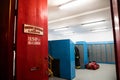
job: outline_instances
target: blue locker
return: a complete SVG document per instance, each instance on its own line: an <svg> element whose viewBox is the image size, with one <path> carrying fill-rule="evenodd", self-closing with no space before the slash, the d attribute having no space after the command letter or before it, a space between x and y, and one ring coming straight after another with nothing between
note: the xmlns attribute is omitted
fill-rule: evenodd
<svg viewBox="0 0 120 80"><path fill-rule="evenodd" d="M57 40L49 41L49 53L53 58L61 60L60 61L60 77L63 78L67 79L68 80L72 80L75 76L75 61L74 48L74 44L71 40L67 39L65 40Z"/></svg>
<svg viewBox="0 0 120 80"><path fill-rule="evenodd" d="M80 56L80 68L83 69L85 68L85 66L89 61L88 56L88 52L87 43L84 41L80 41L76 42L76 47L78 48Z"/></svg>

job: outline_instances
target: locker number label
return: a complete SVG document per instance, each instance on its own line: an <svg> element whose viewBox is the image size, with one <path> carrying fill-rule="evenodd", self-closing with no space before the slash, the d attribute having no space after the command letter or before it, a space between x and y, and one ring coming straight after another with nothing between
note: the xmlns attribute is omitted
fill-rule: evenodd
<svg viewBox="0 0 120 80"><path fill-rule="evenodd" d="M41 43L40 38L36 37L32 37L28 36L28 45L40 45Z"/></svg>

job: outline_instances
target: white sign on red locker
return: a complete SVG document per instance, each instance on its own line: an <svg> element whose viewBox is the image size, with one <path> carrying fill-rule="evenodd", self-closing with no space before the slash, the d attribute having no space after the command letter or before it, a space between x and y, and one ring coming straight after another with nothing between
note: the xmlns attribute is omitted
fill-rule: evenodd
<svg viewBox="0 0 120 80"><path fill-rule="evenodd" d="M43 35L43 28L36 26L25 24L24 25L24 33L33 34L39 35Z"/></svg>

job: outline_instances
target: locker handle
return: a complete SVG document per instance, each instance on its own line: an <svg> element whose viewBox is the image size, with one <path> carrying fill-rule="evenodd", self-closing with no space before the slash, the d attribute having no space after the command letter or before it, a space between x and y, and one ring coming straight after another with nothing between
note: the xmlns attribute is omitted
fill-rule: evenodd
<svg viewBox="0 0 120 80"><path fill-rule="evenodd" d="M33 67L29 70L32 71L36 71L40 69L39 67Z"/></svg>

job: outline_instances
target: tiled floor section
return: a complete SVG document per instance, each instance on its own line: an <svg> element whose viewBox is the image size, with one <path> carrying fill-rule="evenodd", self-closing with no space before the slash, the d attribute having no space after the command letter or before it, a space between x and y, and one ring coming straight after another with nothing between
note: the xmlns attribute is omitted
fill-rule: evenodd
<svg viewBox="0 0 120 80"><path fill-rule="evenodd" d="M97 70L93 70L81 69L77 69L76 72L76 77L72 80L116 80L116 74L115 65L113 64L100 64L100 68ZM67 79L55 78L51 78L51 79L48 80L65 80Z"/></svg>

